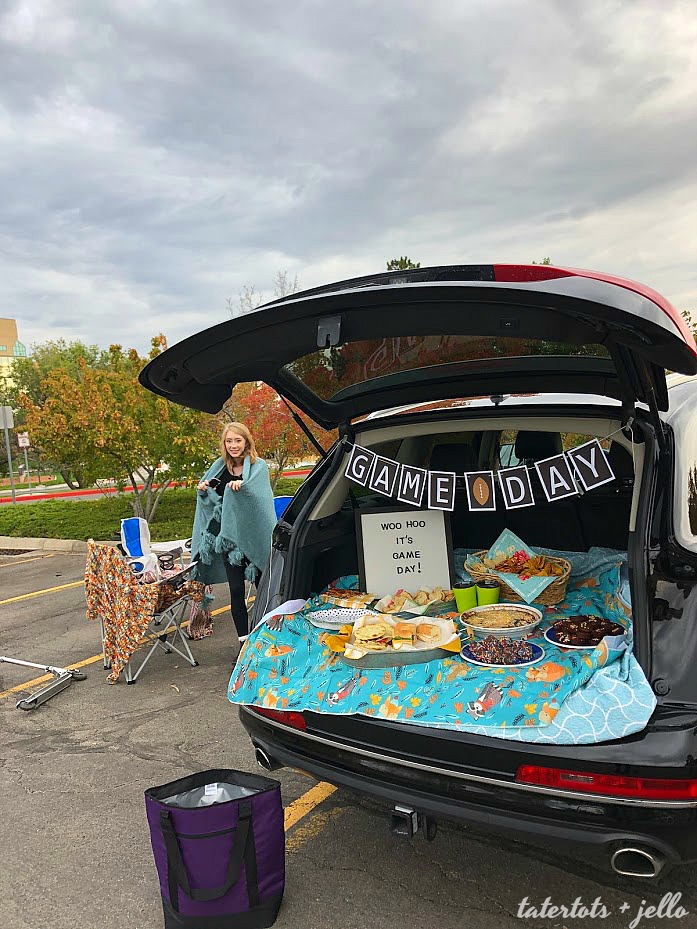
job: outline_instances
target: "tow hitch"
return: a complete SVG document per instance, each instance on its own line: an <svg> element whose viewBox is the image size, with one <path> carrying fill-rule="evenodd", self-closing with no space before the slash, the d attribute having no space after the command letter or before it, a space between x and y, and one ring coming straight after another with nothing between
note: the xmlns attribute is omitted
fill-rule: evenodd
<svg viewBox="0 0 697 929"><path fill-rule="evenodd" d="M393 835L404 836L411 839L420 829L427 841L433 841L437 833L437 821L433 818L408 807L394 806L391 815L391 831Z"/></svg>

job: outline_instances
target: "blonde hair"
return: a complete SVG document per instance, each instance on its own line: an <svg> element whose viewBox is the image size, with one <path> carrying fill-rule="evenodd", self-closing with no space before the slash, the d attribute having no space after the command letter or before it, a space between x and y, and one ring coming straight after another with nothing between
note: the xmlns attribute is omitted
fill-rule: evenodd
<svg viewBox="0 0 697 929"><path fill-rule="evenodd" d="M228 453L225 444L225 440L229 432L234 432L245 439L245 447L244 454L249 456L251 464L255 463L259 456L258 455L253 438L249 430L244 424L237 422L229 422L224 425L220 439L220 444L221 456L224 460L228 471L232 472L234 465L233 459Z"/></svg>

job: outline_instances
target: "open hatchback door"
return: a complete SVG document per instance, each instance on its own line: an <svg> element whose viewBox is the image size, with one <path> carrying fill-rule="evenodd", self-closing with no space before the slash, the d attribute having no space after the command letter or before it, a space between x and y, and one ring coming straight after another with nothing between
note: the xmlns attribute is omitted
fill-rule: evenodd
<svg viewBox="0 0 697 929"><path fill-rule="evenodd" d="M659 294L634 282L581 270L542 266L479 265L442 267L385 273L349 280L286 297L185 339L151 361L139 376L143 386L176 403L212 413L219 411L238 382L264 381L324 428L332 428L373 411L427 400L541 392L594 394L621 400L627 418L638 401L654 412L667 409L666 369L687 374L697 373L697 348L683 317Z"/></svg>

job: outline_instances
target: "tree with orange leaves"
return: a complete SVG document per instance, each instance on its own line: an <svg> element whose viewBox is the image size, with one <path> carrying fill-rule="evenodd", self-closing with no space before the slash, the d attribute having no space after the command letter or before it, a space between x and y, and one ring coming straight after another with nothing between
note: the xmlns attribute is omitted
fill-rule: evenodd
<svg viewBox="0 0 697 929"><path fill-rule="evenodd" d="M241 383L234 389L232 397L224 407L225 413L234 421L242 422L250 429L259 452L266 460L272 460L275 466L271 475L273 489L282 473L289 464L319 455L317 450L308 440L277 393L265 383ZM336 438L336 433L323 430L310 423L308 428L324 449L328 449Z"/></svg>

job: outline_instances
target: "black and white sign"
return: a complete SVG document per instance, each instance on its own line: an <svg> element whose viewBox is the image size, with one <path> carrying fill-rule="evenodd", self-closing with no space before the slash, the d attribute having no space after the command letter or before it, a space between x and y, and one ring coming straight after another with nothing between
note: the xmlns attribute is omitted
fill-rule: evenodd
<svg viewBox="0 0 697 929"><path fill-rule="evenodd" d="M428 503L429 509L450 511L454 511L455 501L456 476L454 472L448 472L430 471L428 474Z"/></svg>
<svg viewBox="0 0 697 929"><path fill-rule="evenodd" d="M349 479L363 486L366 485L374 462L377 456L373 452L358 445L353 445L351 451L344 474Z"/></svg>
<svg viewBox="0 0 697 929"><path fill-rule="evenodd" d="M400 502L408 503L414 506L420 507L426 485L428 472L424 469L402 464L399 480L397 497Z"/></svg>
<svg viewBox="0 0 697 929"><path fill-rule="evenodd" d="M608 459L598 440L594 439L589 442L570 450L566 454L571 460L578 476L585 490L588 491L614 480L615 476Z"/></svg>
<svg viewBox="0 0 697 929"><path fill-rule="evenodd" d="M377 509L356 512L357 535L359 543L359 588L380 597L393 594L401 587L415 594L421 586L451 588L451 550L449 518L440 510L414 510Z"/></svg>
<svg viewBox="0 0 697 929"><path fill-rule="evenodd" d="M534 505L534 497L527 466L521 466L499 470L498 477L505 506L508 509L520 508Z"/></svg>
<svg viewBox="0 0 697 929"><path fill-rule="evenodd" d="M469 511L496 511L496 505L493 471L481 471L479 472L468 472L465 474L468 503Z"/></svg>
<svg viewBox="0 0 697 929"><path fill-rule="evenodd" d="M344 472L345 478L386 496L397 497L399 501L419 508L426 493L428 509L434 510L453 511L455 507L456 485L457 475L453 472L433 471L400 463L353 444ZM553 502L578 494L580 485L586 492L616 479L609 461L598 439L594 439L568 451L534 463L548 502ZM498 471L498 480L506 510L535 505L535 501L530 476L532 466L520 465ZM464 472L469 510L473 512L497 510L494 471ZM0 407L1 411L11 409Z"/></svg>
<svg viewBox="0 0 697 929"><path fill-rule="evenodd" d="M535 467L538 473L545 493L549 502L555 501L578 494L570 463L564 454L560 454L535 463Z"/></svg>
<svg viewBox="0 0 697 929"><path fill-rule="evenodd" d="M369 489L378 492L387 496L392 496L400 469L400 465L395 461L380 456L376 456L373 466L368 484Z"/></svg>
<svg viewBox="0 0 697 929"><path fill-rule="evenodd" d="M17 432L17 443L19 448L30 448L30 440L28 432Z"/></svg>

